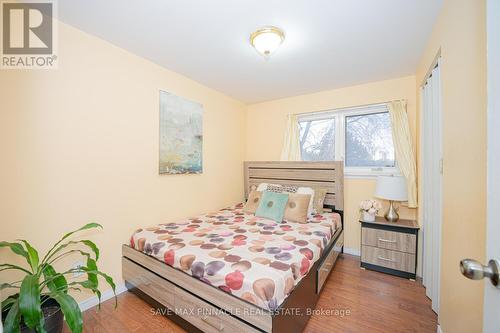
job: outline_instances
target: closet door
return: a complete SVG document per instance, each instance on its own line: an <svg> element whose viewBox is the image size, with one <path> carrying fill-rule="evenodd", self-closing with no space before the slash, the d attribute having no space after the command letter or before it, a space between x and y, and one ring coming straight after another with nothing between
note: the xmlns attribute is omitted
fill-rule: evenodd
<svg viewBox="0 0 500 333"><path fill-rule="evenodd" d="M423 228L423 283L426 288L426 294L432 301L432 308L437 314L439 310L439 294L440 272L441 242L442 207L442 124L440 70L438 63L421 89L422 103L422 128L421 152L422 162L422 182L423 196L421 204L422 208Z"/></svg>

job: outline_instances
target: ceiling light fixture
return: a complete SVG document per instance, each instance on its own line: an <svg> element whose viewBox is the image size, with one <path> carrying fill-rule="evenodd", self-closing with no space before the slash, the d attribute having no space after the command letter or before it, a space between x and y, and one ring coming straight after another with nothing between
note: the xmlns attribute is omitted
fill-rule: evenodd
<svg viewBox="0 0 500 333"><path fill-rule="evenodd" d="M267 58L280 47L285 38L284 32L280 29L276 27L272 26L268 26L259 29L250 35L250 42L253 47L262 55Z"/></svg>

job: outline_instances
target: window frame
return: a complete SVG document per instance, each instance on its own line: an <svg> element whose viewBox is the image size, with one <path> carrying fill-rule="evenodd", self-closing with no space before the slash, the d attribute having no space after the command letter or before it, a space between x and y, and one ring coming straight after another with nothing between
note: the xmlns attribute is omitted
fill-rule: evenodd
<svg viewBox="0 0 500 333"><path fill-rule="evenodd" d="M344 165L344 175L349 178L375 178L382 175L400 175L399 169L397 166L397 160L395 159L395 167L346 167L345 162L346 128L346 117L351 116L358 116L390 112L386 103L355 107L343 108L303 114L299 114L297 121L299 122L321 120L333 118L335 119L335 161L343 161Z"/></svg>

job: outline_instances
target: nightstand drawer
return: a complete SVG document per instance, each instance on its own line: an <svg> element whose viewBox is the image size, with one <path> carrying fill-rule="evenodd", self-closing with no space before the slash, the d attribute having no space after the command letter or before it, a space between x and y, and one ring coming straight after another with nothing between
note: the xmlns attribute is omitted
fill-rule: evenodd
<svg viewBox="0 0 500 333"><path fill-rule="evenodd" d="M403 252L414 254L416 253L416 235L412 234L384 230L364 227L362 229L362 245L366 245L379 248L398 251Z"/></svg>
<svg viewBox="0 0 500 333"><path fill-rule="evenodd" d="M362 252L361 261L367 263L384 267L392 269L411 273L415 273L415 255L413 254L406 253L384 249L381 248L363 245L362 248Z"/></svg>

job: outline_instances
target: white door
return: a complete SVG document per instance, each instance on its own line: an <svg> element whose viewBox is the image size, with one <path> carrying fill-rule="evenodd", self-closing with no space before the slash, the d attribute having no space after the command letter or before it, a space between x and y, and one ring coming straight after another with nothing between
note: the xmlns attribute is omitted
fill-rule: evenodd
<svg viewBox="0 0 500 333"><path fill-rule="evenodd" d="M500 1L496 0L488 0L487 5L487 62L488 92L488 113L487 126L488 130L487 149L487 233L487 258L500 260L500 222L497 212L500 202ZM500 332L500 289L495 288L491 283L486 283L485 287L483 333Z"/></svg>
<svg viewBox="0 0 500 333"><path fill-rule="evenodd" d="M426 288L426 295L432 300L432 309L439 315L439 294L441 243L442 205L442 154L441 93L440 69L439 61L431 71L421 90L422 102L422 128L421 145L422 171L423 175L422 180L423 195L421 199L423 225L422 229L423 243L423 267L422 274L423 284Z"/></svg>

